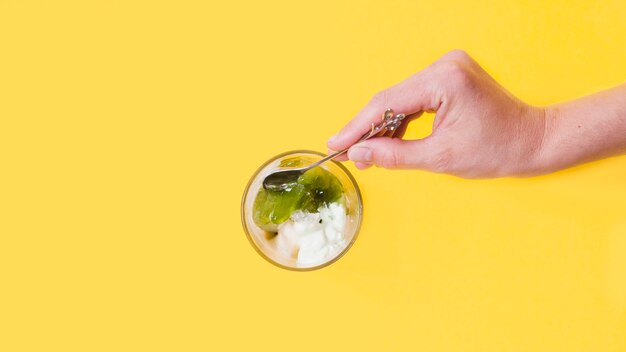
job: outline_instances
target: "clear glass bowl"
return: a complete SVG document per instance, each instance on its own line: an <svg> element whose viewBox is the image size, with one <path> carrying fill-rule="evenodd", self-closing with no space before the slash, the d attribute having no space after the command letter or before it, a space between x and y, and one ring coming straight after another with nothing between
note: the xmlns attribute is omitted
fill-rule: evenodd
<svg viewBox="0 0 626 352"><path fill-rule="evenodd" d="M343 186L347 217L346 225L343 234L346 246L329 257L324 262L310 266L300 266L292 256L287 256L276 249L271 240L267 238L266 233L253 222L253 207L254 201L265 177L273 171L280 169L279 164L285 158L300 157L307 161L313 162L323 158L325 154L313 151L303 150L297 150L280 154L272 158L261 166L252 176L245 189L242 200L241 213L243 227L248 238L253 247L260 255L271 263L285 269L300 271L308 271L322 268L331 264L336 261L348 251L356 239L362 222L362 199L357 183L350 173L342 164L332 161L328 161L321 166L336 176Z"/></svg>

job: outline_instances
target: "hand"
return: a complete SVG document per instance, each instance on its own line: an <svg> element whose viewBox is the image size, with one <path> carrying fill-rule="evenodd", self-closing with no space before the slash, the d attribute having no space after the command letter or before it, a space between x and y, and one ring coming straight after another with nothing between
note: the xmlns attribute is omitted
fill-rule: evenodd
<svg viewBox="0 0 626 352"><path fill-rule="evenodd" d="M427 112L436 112L432 135L420 140L402 140L408 121L404 121L402 127L390 138L384 137L374 138L351 147L346 156L362 170L374 165L392 169L422 169L470 178L531 175L543 172L539 158L548 124L545 109L528 105L513 96L502 87L471 58L464 51L451 51L425 69L397 85L376 94L366 106L336 135L327 142L331 151L344 149L359 139L370 127L372 123L378 123L385 108L392 108L398 113L408 114Z"/></svg>

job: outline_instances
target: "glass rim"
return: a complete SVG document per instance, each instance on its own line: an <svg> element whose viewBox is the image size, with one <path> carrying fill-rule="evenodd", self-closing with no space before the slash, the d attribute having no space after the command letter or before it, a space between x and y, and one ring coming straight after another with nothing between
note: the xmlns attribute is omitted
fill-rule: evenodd
<svg viewBox="0 0 626 352"><path fill-rule="evenodd" d="M357 206L359 215L354 233L350 241L342 251L329 261L310 267L295 267L287 266L277 262L264 253L255 242L248 230L248 224L245 217L245 204L248 193L253 182L262 170L268 165L276 160L292 154L311 154L323 157L327 155L320 152L309 150L293 150L281 153L271 158L260 166L256 170L247 183L243 195L241 202L241 220L244 231L248 240L257 253L267 261L276 266L283 269L300 272L317 270L333 264L346 254L358 237L362 223L363 213L363 207L362 196L358 184L352 175L346 167L340 163L334 160L327 161L333 163L339 167L347 176L354 188L357 198Z"/></svg>

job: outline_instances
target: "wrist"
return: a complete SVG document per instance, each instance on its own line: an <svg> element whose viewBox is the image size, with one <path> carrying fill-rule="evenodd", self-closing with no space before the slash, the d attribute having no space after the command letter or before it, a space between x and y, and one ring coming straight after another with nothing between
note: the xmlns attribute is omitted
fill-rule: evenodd
<svg viewBox="0 0 626 352"><path fill-rule="evenodd" d="M555 106L546 106L542 107L537 107L540 115L539 121L540 119L538 137L536 140L536 146L530 162L531 168L529 176L533 176L551 173L558 170L553 159L553 147L552 142L554 139L555 126L558 121L559 109Z"/></svg>
<svg viewBox="0 0 626 352"><path fill-rule="evenodd" d="M551 134L555 120L554 115L557 112L551 107L542 107L528 106L525 114L522 114L519 133L519 153L516 159L516 164L511 173L513 176L528 177L544 174L551 172L551 164L549 160L549 149Z"/></svg>
<svg viewBox="0 0 626 352"><path fill-rule="evenodd" d="M537 174L553 172L584 163L599 159L626 153L626 104L623 103L626 92L626 85L616 89L601 93L585 98L542 108L544 112L544 131L540 148L535 159Z"/></svg>

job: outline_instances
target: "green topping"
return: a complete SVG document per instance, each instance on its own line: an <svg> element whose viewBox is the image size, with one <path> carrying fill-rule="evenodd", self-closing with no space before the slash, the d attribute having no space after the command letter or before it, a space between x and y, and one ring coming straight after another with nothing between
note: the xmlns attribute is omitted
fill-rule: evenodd
<svg viewBox="0 0 626 352"><path fill-rule="evenodd" d="M305 190L306 196L300 199L300 202L297 208L311 212L316 212L319 207L325 204L337 201L340 199L343 192L343 187L339 180L331 173L321 167L316 167L310 170L309 170L299 177L298 182Z"/></svg>
<svg viewBox="0 0 626 352"><path fill-rule="evenodd" d="M303 157L292 157L288 158L282 159L279 165L281 167L298 167L306 165L312 163L313 161Z"/></svg>
<svg viewBox="0 0 626 352"><path fill-rule="evenodd" d="M292 213L298 210L310 212L317 212L319 207L329 203L340 201L343 191L342 183L333 174L321 167L315 167L300 176L296 184L288 190L276 192L261 188L256 196L253 207L253 219L255 224L266 231L271 232L277 232L277 225L289 219ZM295 167L304 165L307 161L300 158L289 158L281 161L280 167Z"/></svg>

